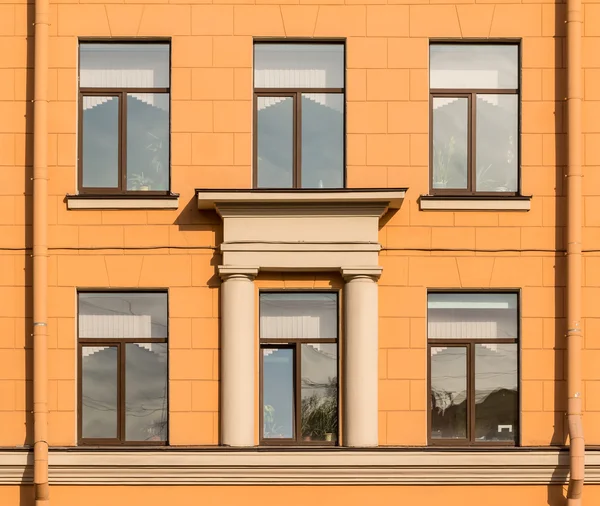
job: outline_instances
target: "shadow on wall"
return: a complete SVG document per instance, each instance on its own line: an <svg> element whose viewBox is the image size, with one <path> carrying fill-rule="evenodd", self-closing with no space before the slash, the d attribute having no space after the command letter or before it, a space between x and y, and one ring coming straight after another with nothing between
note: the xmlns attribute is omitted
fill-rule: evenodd
<svg viewBox="0 0 600 506"><path fill-rule="evenodd" d="M566 247L566 184L567 146L566 135L567 129L566 102L565 100L567 83L566 68L566 29L566 3L555 2L555 48L555 56L554 63L556 68L554 86L554 97L544 97L544 101L553 98L556 104L555 119L555 192L556 196L555 215L555 271L554 275L555 297L555 315L563 315L562 318L555 317L553 346L555 365L555 378L566 380L567 369L566 344L566 266L566 258L560 251ZM552 444L564 446L567 440L568 430L566 422L566 381L555 381L553 385L554 415L554 433L552 439ZM566 506L567 483L565 479L565 485L548 485L547 502L549 506ZM562 473L555 469L553 478Z"/></svg>

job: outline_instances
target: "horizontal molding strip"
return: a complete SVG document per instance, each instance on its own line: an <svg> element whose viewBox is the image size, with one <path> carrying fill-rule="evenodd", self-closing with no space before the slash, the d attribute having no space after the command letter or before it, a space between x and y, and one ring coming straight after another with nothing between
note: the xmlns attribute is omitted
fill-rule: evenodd
<svg viewBox="0 0 600 506"><path fill-rule="evenodd" d="M504 484L565 484L568 474L568 452L559 450L467 451L385 451L225 451L131 450L127 451L97 450L50 450L50 484L75 485L94 484L117 485L188 485L195 484L218 485L252 484L261 485L332 485L348 483L370 485L412 485L477 484L481 485ZM5 450L0 452L0 485L32 483L32 452ZM588 451L586 455L586 484L600 484L600 451Z"/></svg>

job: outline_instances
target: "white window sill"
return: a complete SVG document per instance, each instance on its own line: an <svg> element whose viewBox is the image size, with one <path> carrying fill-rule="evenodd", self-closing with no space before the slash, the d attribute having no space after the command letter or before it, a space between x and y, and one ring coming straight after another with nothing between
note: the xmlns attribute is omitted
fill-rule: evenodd
<svg viewBox="0 0 600 506"><path fill-rule="evenodd" d="M179 201L179 194L172 194L165 196L112 196L108 195L104 196L70 195L66 196L67 209L72 210L174 210L178 209Z"/></svg>
<svg viewBox="0 0 600 506"><path fill-rule="evenodd" d="M531 207L531 196L503 197L449 197L441 196L421 195L419 202L420 210L424 211L429 210L470 211L529 211Z"/></svg>

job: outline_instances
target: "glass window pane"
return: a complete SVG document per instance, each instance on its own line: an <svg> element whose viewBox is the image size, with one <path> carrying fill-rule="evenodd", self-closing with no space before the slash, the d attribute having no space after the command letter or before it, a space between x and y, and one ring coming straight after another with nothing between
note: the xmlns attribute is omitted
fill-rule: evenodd
<svg viewBox="0 0 600 506"><path fill-rule="evenodd" d="M260 293L260 338L337 338L338 326L338 320L337 293L312 293L308 292L298 293Z"/></svg>
<svg viewBox="0 0 600 506"><path fill-rule="evenodd" d="M167 293L136 293L115 292L111 293L79 293L79 337L86 338L154 338L167 337Z"/></svg>
<svg viewBox="0 0 600 506"><path fill-rule="evenodd" d="M127 189L142 191L146 190L159 191L165 191L169 189L169 94L153 94L127 94Z"/></svg>
<svg viewBox="0 0 600 506"><path fill-rule="evenodd" d="M314 343L301 345L301 428L303 441L337 441L338 413L337 344Z"/></svg>
<svg viewBox="0 0 600 506"><path fill-rule="evenodd" d="M431 368L430 372L431 378L431 437L435 439L466 439L467 432L467 347L432 347L430 351L431 355Z"/></svg>
<svg viewBox="0 0 600 506"><path fill-rule="evenodd" d="M447 89L518 89L518 45L492 45L484 44L480 45L468 44L432 44L430 48L430 88Z"/></svg>
<svg viewBox="0 0 600 506"><path fill-rule="evenodd" d="M267 439L274 438L294 438L294 353L292 349L270 349L262 349L263 359L263 438Z"/></svg>
<svg viewBox="0 0 600 506"><path fill-rule="evenodd" d="M306 188L343 188L344 132L344 94L303 94L302 98L301 171L301 187Z"/></svg>
<svg viewBox="0 0 600 506"><path fill-rule="evenodd" d="M80 47L80 87L85 88L93 87L98 88L169 88L169 54L170 48L168 44L116 44L82 43Z"/></svg>
<svg viewBox="0 0 600 506"><path fill-rule="evenodd" d="M90 188L118 188L119 181L119 98L114 96L83 96L83 145L82 156L83 178L83 187Z"/></svg>
<svg viewBox="0 0 600 506"><path fill-rule="evenodd" d="M518 95L500 95L496 94L484 95L479 94L477 98L476 105L476 190L490 192L517 192L518 120Z"/></svg>
<svg viewBox="0 0 600 506"><path fill-rule="evenodd" d="M293 188L294 126L294 101L292 97L270 97L258 96L257 101L257 152L258 188Z"/></svg>
<svg viewBox="0 0 600 506"><path fill-rule="evenodd" d="M82 351L82 438L109 438L114 439L118 437L118 415L117 411L118 389L118 377L117 372L118 356L117 347L103 347L83 346Z"/></svg>
<svg viewBox="0 0 600 506"><path fill-rule="evenodd" d="M254 70L254 88L344 88L344 48L343 44L255 44Z"/></svg>
<svg viewBox="0 0 600 506"><path fill-rule="evenodd" d="M468 137L468 98L434 97L433 102L433 188L440 189L467 189Z"/></svg>
<svg viewBox="0 0 600 506"><path fill-rule="evenodd" d="M131 441L167 441L167 396L168 388L167 365L167 345L158 343L137 343L135 344L126 344L126 357L125 406L126 440Z"/></svg>
<svg viewBox="0 0 600 506"><path fill-rule="evenodd" d="M484 293L438 293L428 295L428 337L435 339L470 338L488 339L505 338L517 338L518 332L517 303L517 294L509 293L488 294Z"/></svg>
<svg viewBox="0 0 600 506"><path fill-rule="evenodd" d="M479 441L516 441L518 419L517 358L517 344L475 344L475 438Z"/></svg>

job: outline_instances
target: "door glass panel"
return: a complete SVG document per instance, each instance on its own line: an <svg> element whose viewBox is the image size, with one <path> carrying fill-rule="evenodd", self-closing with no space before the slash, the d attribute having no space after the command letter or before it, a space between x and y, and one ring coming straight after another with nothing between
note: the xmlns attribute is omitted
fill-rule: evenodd
<svg viewBox="0 0 600 506"><path fill-rule="evenodd" d="M82 394L81 398L82 406L82 438L105 438L116 439L118 435L117 403L118 399L118 376L117 372L118 354L118 348L114 346L102 347L82 346Z"/></svg>
<svg viewBox="0 0 600 506"><path fill-rule="evenodd" d="M477 94L476 112L476 190L484 192L517 192L518 122L518 95Z"/></svg>
<svg viewBox="0 0 600 506"><path fill-rule="evenodd" d="M490 344L475 344L475 437L477 441L515 441L517 433L518 424L517 355L518 351L517 344L488 343Z"/></svg>
<svg viewBox="0 0 600 506"><path fill-rule="evenodd" d="M293 142L294 130L293 126L294 118L294 101L292 97L272 97L258 96L257 101L257 156L258 188L293 188L293 169L294 149Z"/></svg>
<svg viewBox="0 0 600 506"><path fill-rule="evenodd" d="M307 338L311 339L326 338L337 338L338 324L338 316L337 293L282 293L260 293L260 338Z"/></svg>
<svg viewBox="0 0 600 506"><path fill-rule="evenodd" d="M127 189L137 191L166 191L169 187L169 94L141 93L127 95Z"/></svg>
<svg viewBox="0 0 600 506"><path fill-rule="evenodd" d="M119 98L114 96L83 96L83 145L82 156L83 178L83 187L90 188L117 188L119 183Z"/></svg>
<svg viewBox="0 0 600 506"><path fill-rule="evenodd" d="M431 394L430 402L431 414L431 439L465 439L467 435L467 347L443 347L430 347L431 359Z"/></svg>
<svg viewBox="0 0 600 506"><path fill-rule="evenodd" d="M344 94L302 94L301 177L301 187L306 188L343 188L343 171L344 149L343 145L344 131Z"/></svg>
<svg viewBox="0 0 600 506"><path fill-rule="evenodd" d="M432 154L433 174L433 189L467 189L468 145L468 99L457 97L433 97L433 150Z"/></svg>
<svg viewBox="0 0 600 506"><path fill-rule="evenodd" d="M316 344L301 344L301 428L303 441L336 441L338 428L338 409L337 344L314 343Z"/></svg>
<svg viewBox="0 0 600 506"><path fill-rule="evenodd" d="M294 437L294 353L292 349L262 348L263 362L263 439L288 439Z"/></svg>
<svg viewBox="0 0 600 506"><path fill-rule="evenodd" d="M125 407L126 439L130 441L167 441L167 394L168 388L167 365L167 344L155 343L126 344L126 360Z"/></svg>

